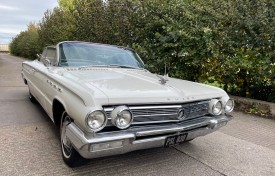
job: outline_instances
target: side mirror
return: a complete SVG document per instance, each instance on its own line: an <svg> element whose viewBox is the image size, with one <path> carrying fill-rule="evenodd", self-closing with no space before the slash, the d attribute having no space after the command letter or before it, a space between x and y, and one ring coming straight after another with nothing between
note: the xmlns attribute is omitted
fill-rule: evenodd
<svg viewBox="0 0 275 176"><path fill-rule="evenodd" d="M42 59L41 58L41 54L36 54L38 60Z"/></svg>
<svg viewBox="0 0 275 176"><path fill-rule="evenodd" d="M49 59L45 59L43 63L46 67L48 67L52 64L51 63Z"/></svg>

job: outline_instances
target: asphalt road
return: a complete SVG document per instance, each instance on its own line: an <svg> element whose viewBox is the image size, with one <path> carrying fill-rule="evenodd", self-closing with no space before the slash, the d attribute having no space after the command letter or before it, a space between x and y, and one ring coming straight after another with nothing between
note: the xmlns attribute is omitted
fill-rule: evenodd
<svg viewBox="0 0 275 176"><path fill-rule="evenodd" d="M189 143L174 147L168 148L161 148L138 151L122 155L90 160L86 165L72 169L66 166L63 162L61 156L57 130L39 105L32 104L28 98L28 89L23 83L21 76L21 64L23 59L0 53L0 175L95 175L171 175L230 175L234 176L239 175L253 175L257 176L262 175L271 176L275 175L275 120L265 119L237 112L231 114L236 117L225 127L216 132L206 136L198 138Z"/></svg>

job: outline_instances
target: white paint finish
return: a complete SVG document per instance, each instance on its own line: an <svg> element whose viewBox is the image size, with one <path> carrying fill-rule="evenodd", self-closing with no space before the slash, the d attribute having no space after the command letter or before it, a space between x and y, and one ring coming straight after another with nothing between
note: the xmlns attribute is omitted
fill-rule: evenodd
<svg viewBox="0 0 275 176"><path fill-rule="evenodd" d="M28 80L31 92L38 100L47 113L53 120L52 105L54 99L58 99L64 106L69 115L74 119L76 124L82 129L88 130L85 123L85 118L88 112L97 109L102 109L102 105L119 104L125 105L130 104L167 104L191 102L220 97L228 97L226 93L223 90L209 86L193 82L170 78L166 84L161 84L159 78L154 74L146 70L118 68L98 68L80 69L73 67L66 67L66 68L51 66L47 68L40 62L36 60L34 61L25 61L23 64L23 77Z"/></svg>
<svg viewBox="0 0 275 176"><path fill-rule="evenodd" d="M78 81L86 86L91 89L97 88L103 92L107 96L109 100L108 104L116 104L125 103L129 104L142 103L161 103L184 102L194 101L204 99L210 99L208 98L227 96L223 90L205 85L177 79L169 78L168 83L164 85L160 84L159 79L156 75L144 70L144 71L137 70L137 71L130 70L119 68L103 68L105 69L87 70L71 71L65 74L64 73L64 77L76 81Z"/></svg>

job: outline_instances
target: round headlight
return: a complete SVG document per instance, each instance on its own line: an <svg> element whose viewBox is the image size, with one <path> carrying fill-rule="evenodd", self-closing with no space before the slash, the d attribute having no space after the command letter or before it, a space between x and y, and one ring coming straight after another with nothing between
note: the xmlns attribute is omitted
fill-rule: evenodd
<svg viewBox="0 0 275 176"><path fill-rule="evenodd" d="M224 107L224 111L227 113L232 112L234 108L234 100L230 99L226 102L226 103Z"/></svg>
<svg viewBox="0 0 275 176"><path fill-rule="evenodd" d="M121 129L125 129L129 127L131 124L133 120L133 117L131 111L125 106L118 106L120 107L116 107L111 113L111 118L112 124Z"/></svg>
<svg viewBox="0 0 275 176"><path fill-rule="evenodd" d="M89 128L94 131L99 131L104 128L107 122L107 117L106 119L105 113L99 110L97 110L92 112L87 115L86 122Z"/></svg>
<svg viewBox="0 0 275 176"><path fill-rule="evenodd" d="M221 101L220 101L216 99L212 99L209 104L209 113L213 115L220 115L222 112L222 105Z"/></svg>

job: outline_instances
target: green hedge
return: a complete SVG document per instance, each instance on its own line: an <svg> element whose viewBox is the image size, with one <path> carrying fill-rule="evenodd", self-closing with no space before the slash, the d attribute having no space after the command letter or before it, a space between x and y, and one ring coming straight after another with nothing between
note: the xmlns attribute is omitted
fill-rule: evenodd
<svg viewBox="0 0 275 176"><path fill-rule="evenodd" d="M22 32L14 38L10 44L10 52L15 55L31 59L35 59L36 58L36 54L40 52L41 50L41 48L39 42L39 38L37 30L37 25L33 23L30 23L27 30Z"/></svg>
<svg viewBox="0 0 275 176"><path fill-rule="evenodd" d="M11 50L13 54L27 57L32 56L37 46L41 51L41 46L54 44L63 40L77 40L122 45L131 47L138 51L147 65L148 70L158 73L163 73L165 62L168 66L170 76L194 81L211 83L215 82L231 94L275 102L274 90L275 40L275 1L263 0L234 0L230 1L224 0L132 0L111 0L107 1L97 0L59 0L61 7L46 12L37 27L38 39L32 35L28 35L39 43L33 42L28 47L21 44L27 41L25 37L29 31L22 32L12 41Z"/></svg>

